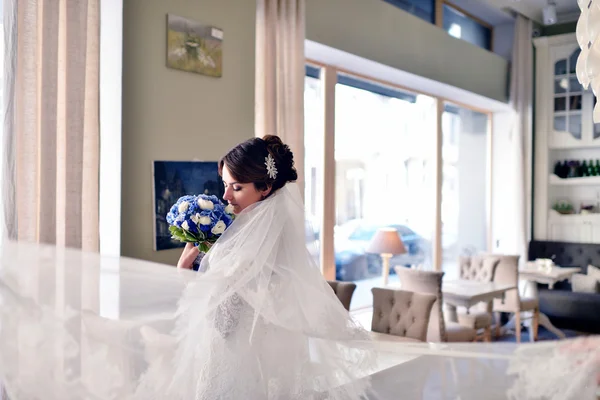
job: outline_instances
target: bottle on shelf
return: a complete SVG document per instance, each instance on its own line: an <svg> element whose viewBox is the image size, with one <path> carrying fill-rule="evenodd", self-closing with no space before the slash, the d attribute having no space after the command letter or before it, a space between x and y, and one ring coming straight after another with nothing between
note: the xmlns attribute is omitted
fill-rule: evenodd
<svg viewBox="0 0 600 400"><path fill-rule="evenodd" d="M563 179L569 178L586 177L595 177L600 176L600 159L595 160L591 159L589 160L584 160L580 161L576 160L570 160L556 161L553 170L553 174Z"/></svg>
<svg viewBox="0 0 600 400"><path fill-rule="evenodd" d="M589 171L588 166L586 160L583 160L583 161L580 168L580 172L578 176L583 177L589 176Z"/></svg>
<svg viewBox="0 0 600 400"><path fill-rule="evenodd" d="M569 161L568 164L569 168L567 176L567 178L572 178L581 176L580 173L580 169L579 162L577 161Z"/></svg>
<svg viewBox="0 0 600 400"><path fill-rule="evenodd" d="M557 161L554 166L553 173L557 176L561 178L565 178L567 177L568 169L567 163L565 160L564 165L561 161Z"/></svg>
<svg viewBox="0 0 600 400"><path fill-rule="evenodd" d="M568 160L564 160L562 167L560 171L561 173L559 176L562 178L567 178L569 175L570 168Z"/></svg>
<svg viewBox="0 0 600 400"><path fill-rule="evenodd" d="M592 159L589 160L588 168L588 172L587 176L595 176L597 175L595 167Z"/></svg>
<svg viewBox="0 0 600 400"><path fill-rule="evenodd" d="M594 167L594 160L590 160L590 164L589 162L587 169L587 173L586 176L596 176L596 170Z"/></svg>

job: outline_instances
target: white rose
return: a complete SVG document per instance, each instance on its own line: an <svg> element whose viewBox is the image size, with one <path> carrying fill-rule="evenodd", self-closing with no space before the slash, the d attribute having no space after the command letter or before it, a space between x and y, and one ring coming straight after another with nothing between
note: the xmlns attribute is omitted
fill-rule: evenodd
<svg viewBox="0 0 600 400"><path fill-rule="evenodd" d="M225 208L225 213L230 214L230 215L234 213L234 207L230 204L228 204Z"/></svg>
<svg viewBox="0 0 600 400"><path fill-rule="evenodd" d="M218 235L222 234L225 230L226 229L226 225L223 221L219 220L211 230L212 233L216 235Z"/></svg>
<svg viewBox="0 0 600 400"><path fill-rule="evenodd" d="M199 207L203 210L213 210L214 208L214 204L210 200L206 200L201 198L199 198L197 202Z"/></svg>
<svg viewBox="0 0 600 400"><path fill-rule="evenodd" d="M192 220L196 225L198 225L201 217L201 215L197 213L189 218Z"/></svg>
<svg viewBox="0 0 600 400"><path fill-rule="evenodd" d="M181 205L178 206L178 210L181 214L182 213L187 211L189 207L189 203L186 201L185 201L179 204Z"/></svg>
<svg viewBox="0 0 600 400"><path fill-rule="evenodd" d="M189 232L189 225L187 221L185 221L181 224L181 228L185 229L183 230L188 230Z"/></svg>
<svg viewBox="0 0 600 400"><path fill-rule="evenodd" d="M211 220L210 217L206 216L203 216L199 218L199 224L204 225L209 225L211 224Z"/></svg>

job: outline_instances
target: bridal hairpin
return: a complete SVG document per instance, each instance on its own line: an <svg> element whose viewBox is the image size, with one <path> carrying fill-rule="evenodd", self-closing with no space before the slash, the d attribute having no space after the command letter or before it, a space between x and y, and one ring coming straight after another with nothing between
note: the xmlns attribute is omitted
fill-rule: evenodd
<svg viewBox="0 0 600 400"><path fill-rule="evenodd" d="M276 179L277 174L278 172L276 167L274 158L272 157L270 153L269 153L267 157L265 157L265 163L267 171L268 176L272 179Z"/></svg>

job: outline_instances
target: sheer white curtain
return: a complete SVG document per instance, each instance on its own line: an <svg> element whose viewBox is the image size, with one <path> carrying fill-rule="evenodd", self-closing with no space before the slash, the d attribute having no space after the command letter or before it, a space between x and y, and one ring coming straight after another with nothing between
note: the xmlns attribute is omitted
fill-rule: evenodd
<svg viewBox="0 0 600 400"><path fill-rule="evenodd" d="M99 0L7 0L4 5L6 55L5 53L5 94L3 150L3 231L10 238L27 241L48 243L97 251L99 245L98 226L99 126Z"/></svg>
<svg viewBox="0 0 600 400"><path fill-rule="evenodd" d="M260 137L266 134L275 134L281 137L284 142L290 146L293 152L299 177L298 183L302 189L304 185L304 89L305 63L304 47L305 33L305 0L257 0L256 50L256 90L255 135Z"/></svg>
<svg viewBox="0 0 600 400"><path fill-rule="evenodd" d="M518 14L515 24L515 31L512 56L512 69L510 87L510 104L513 110L513 119L510 134L510 139L515 187L513 199L514 203L514 240L513 244L515 254L520 254L522 262L527 260L527 246L529 238L529 222L531 206L531 183L532 119L533 73L532 21Z"/></svg>

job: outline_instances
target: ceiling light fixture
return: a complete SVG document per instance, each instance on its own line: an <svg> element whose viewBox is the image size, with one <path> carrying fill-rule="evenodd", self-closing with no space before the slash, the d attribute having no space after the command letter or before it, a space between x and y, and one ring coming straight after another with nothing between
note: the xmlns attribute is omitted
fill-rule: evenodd
<svg viewBox="0 0 600 400"><path fill-rule="evenodd" d="M576 35L581 51L577 61L576 68L577 79L583 86L586 90L590 87L597 98L600 90L600 40L599 36L600 30L600 0L577 0L581 12L576 29ZM600 124L600 102L597 102L594 108L593 115L593 121Z"/></svg>
<svg viewBox="0 0 600 400"><path fill-rule="evenodd" d="M543 20L545 25L552 25L556 23L557 22L556 5L553 1L549 1L547 5L543 8Z"/></svg>

